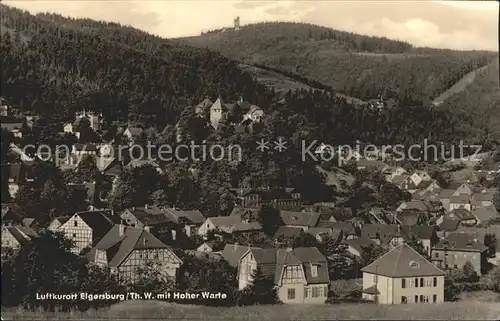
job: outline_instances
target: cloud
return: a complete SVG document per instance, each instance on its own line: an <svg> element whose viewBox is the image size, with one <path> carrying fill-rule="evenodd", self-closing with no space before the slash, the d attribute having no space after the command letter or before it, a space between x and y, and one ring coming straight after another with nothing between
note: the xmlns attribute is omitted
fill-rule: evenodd
<svg viewBox="0 0 500 321"><path fill-rule="evenodd" d="M215 0L124 1L7 1L6 4L37 12L44 11L55 12L70 16L112 21L130 25L166 37L178 37L196 35L200 32L232 25L234 17L240 16L242 25L265 21L286 21L305 22L357 33L398 39L410 42L414 45L458 49L477 49L498 50L498 5L494 2L416 1L412 2L400 1L295 1Z"/></svg>

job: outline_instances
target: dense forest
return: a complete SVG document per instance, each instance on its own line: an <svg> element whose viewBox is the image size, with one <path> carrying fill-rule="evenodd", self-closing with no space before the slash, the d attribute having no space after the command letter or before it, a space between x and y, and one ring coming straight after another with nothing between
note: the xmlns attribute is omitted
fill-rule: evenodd
<svg viewBox="0 0 500 321"><path fill-rule="evenodd" d="M2 5L1 25L15 31L2 36L1 87L2 95L25 111L29 110L41 114L54 114L71 119L74 111L84 108L102 111L108 121L135 119L149 126L162 126L175 123L183 108L192 101L199 101L207 96L212 97L219 95L235 99L242 95L247 99L264 105L270 96L266 89L240 70L236 63L208 50L172 45L160 39L130 28L120 28L115 25L87 20L66 20L63 24L52 15L34 15Z"/></svg>
<svg viewBox="0 0 500 321"><path fill-rule="evenodd" d="M385 98L409 98L426 104L451 86L463 76L472 70L485 65L495 57L495 53L478 51L464 52L413 47L408 43L382 38L363 36L308 24L282 22L253 24L242 27L239 31L230 30L209 32L199 37L179 39L180 42L216 50L231 58L250 64L262 65L296 73L307 78L313 79L355 97L365 100L376 98L381 94Z"/></svg>

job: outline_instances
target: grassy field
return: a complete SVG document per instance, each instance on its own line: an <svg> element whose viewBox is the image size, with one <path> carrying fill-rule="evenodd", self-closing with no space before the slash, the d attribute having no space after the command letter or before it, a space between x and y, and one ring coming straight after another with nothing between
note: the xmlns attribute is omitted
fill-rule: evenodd
<svg viewBox="0 0 500 321"><path fill-rule="evenodd" d="M2 318L18 320L35 318L39 320L86 319L164 319L187 320L305 320L345 319L349 320L360 319L383 320L389 319L398 320L497 320L500 316L500 303L490 303L469 301L457 303L429 304L424 307L420 305L402 305L386 306L371 304L312 305L289 305L238 307L222 308L171 304L157 301L128 301L104 309L82 313L59 313L55 314L15 311L2 311Z"/></svg>

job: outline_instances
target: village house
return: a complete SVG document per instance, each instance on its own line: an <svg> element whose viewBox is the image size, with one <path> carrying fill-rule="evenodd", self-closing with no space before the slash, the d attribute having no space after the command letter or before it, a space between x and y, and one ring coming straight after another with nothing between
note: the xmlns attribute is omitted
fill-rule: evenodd
<svg viewBox="0 0 500 321"><path fill-rule="evenodd" d="M421 194L428 192L435 193L439 191L440 189L440 187L436 180L424 180L419 184L417 186L417 191L420 195Z"/></svg>
<svg viewBox="0 0 500 321"><path fill-rule="evenodd" d="M10 107L7 102L3 97L0 97L0 116L6 117L9 116L10 108Z"/></svg>
<svg viewBox="0 0 500 321"><path fill-rule="evenodd" d="M361 238L346 240L345 240L341 242L347 246L347 251L353 255L359 258L361 258L363 253L363 248L374 247L378 245L377 242L376 242L371 239L367 237L359 237Z"/></svg>
<svg viewBox="0 0 500 321"><path fill-rule="evenodd" d="M197 252L208 253L218 252L223 250L225 246L225 243L220 241L214 240L213 241L209 241L205 242L199 246L196 250Z"/></svg>
<svg viewBox="0 0 500 321"><path fill-rule="evenodd" d="M445 272L438 268L407 244L401 244L379 258L372 263L362 269L363 275L363 298L381 304L440 303L444 303L444 280Z"/></svg>
<svg viewBox="0 0 500 321"><path fill-rule="evenodd" d="M164 208L166 215L170 220L176 224L181 227L185 234L189 237L193 236L198 234L199 229L205 221L206 219L202 213L198 210L182 210L175 208Z"/></svg>
<svg viewBox="0 0 500 321"><path fill-rule="evenodd" d="M404 209L401 211L393 213L393 221L390 223L410 226L414 226L428 222L428 212L422 211L415 209Z"/></svg>
<svg viewBox="0 0 500 321"><path fill-rule="evenodd" d="M486 206L484 207L480 207L474 208L471 214L476 218L478 226L480 224L486 223L491 220L496 218L500 216L497 210L494 206Z"/></svg>
<svg viewBox="0 0 500 321"><path fill-rule="evenodd" d="M83 144L75 143L77 144L73 144L71 154L76 155L97 155L98 149L96 145L94 144Z"/></svg>
<svg viewBox="0 0 500 321"><path fill-rule="evenodd" d="M165 212L156 207L151 208L151 207L146 206L144 207L134 207L125 209L120 215L122 222L129 226L141 229L148 228L149 232L156 236L168 234L174 241L177 236L173 232L175 224L171 218L167 217Z"/></svg>
<svg viewBox="0 0 500 321"><path fill-rule="evenodd" d="M402 235L406 242L409 243L415 240L422 242L422 245L430 257L432 247L439 241L439 238L437 232L438 229L437 226L425 225L415 225L413 226L401 226Z"/></svg>
<svg viewBox="0 0 500 321"><path fill-rule="evenodd" d="M123 132L123 136L124 136L132 143L136 142L144 131L142 128L138 127L134 127L128 126L126 130Z"/></svg>
<svg viewBox="0 0 500 321"><path fill-rule="evenodd" d="M374 159L370 159L362 158L357 161L357 169L360 170L364 170L372 172L378 171L376 172L382 172L388 165L382 161Z"/></svg>
<svg viewBox="0 0 500 321"><path fill-rule="evenodd" d="M164 175L165 173L161 167L156 161L148 159L131 159L124 168L127 169L131 169L138 168L146 166L150 166L154 168L160 175Z"/></svg>
<svg viewBox="0 0 500 321"><path fill-rule="evenodd" d="M417 186L418 186L412 178L412 176L408 176L403 182L404 183L400 184L400 188L410 193L411 194L413 194L417 192Z"/></svg>
<svg viewBox="0 0 500 321"><path fill-rule="evenodd" d="M13 137L18 138L22 138L22 133L21 128L22 130L23 123L18 122L14 123L1 122L1 128L10 132L11 134L12 132Z"/></svg>
<svg viewBox="0 0 500 321"><path fill-rule="evenodd" d="M202 118L206 116L207 112L209 112L210 108L214 103L208 98L206 98L196 106L195 107L195 112L197 116L202 117Z"/></svg>
<svg viewBox="0 0 500 321"><path fill-rule="evenodd" d="M298 237L303 233L304 233L304 229L300 227L280 226L277 230L274 235L274 239L275 239L277 244L278 243L284 242L284 240L288 240L297 238Z"/></svg>
<svg viewBox="0 0 500 321"><path fill-rule="evenodd" d="M356 233L356 227L350 222L337 222L319 221L316 227L309 228L308 233L313 233L317 229L322 229L321 231L327 230L329 234L337 235L341 235L345 239L354 239L359 237Z"/></svg>
<svg viewBox="0 0 500 321"><path fill-rule="evenodd" d="M360 229L360 237L370 239L380 245L388 245L391 247L396 247L404 241L401 231L400 225L396 224L363 224Z"/></svg>
<svg viewBox="0 0 500 321"><path fill-rule="evenodd" d="M252 281L252 275L257 268L260 268L263 274L273 278L278 292L278 296L281 301L286 304L324 304L328 296L329 282L328 264L326 258L321 254L317 248L289 248L287 249L250 249L240 258L238 268L238 275L239 289L241 290L248 286Z"/></svg>
<svg viewBox="0 0 500 321"><path fill-rule="evenodd" d="M243 116L243 122L247 120L249 120L254 123L260 123L264 114L263 110L259 107L254 105L251 105L249 109Z"/></svg>
<svg viewBox="0 0 500 321"><path fill-rule="evenodd" d="M211 217L207 218L203 224L199 228L197 233L201 236L207 236L208 232L212 231L220 233L235 234L256 231L260 231L262 228L260 224L254 216L249 212L244 212L246 213L226 216Z"/></svg>
<svg viewBox="0 0 500 321"><path fill-rule="evenodd" d="M119 275L126 281L135 282L138 277L137 273L139 268L145 268L148 263L152 263L155 270L175 282L180 267L182 262L173 251L173 250L159 240L149 232L147 228L143 229L138 228L128 227L122 224L117 224L112 227L87 255L90 261L100 266L104 266L108 267Z"/></svg>
<svg viewBox="0 0 500 321"><path fill-rule="evenodd" d="M416 170L415 172L410 175L410 179L412 180L415 185L415 186L419 186L422 182L427 181L431 181L432 179L429 174L425 171L421 170Z"/></svg>
<svg viewBox="0 0 500 321"><path fill-rule="evenodd" d="M109 214L101 211L89 211L87 212L77 212L67 221L60 226L56 231L61 232L69 239L71 239L74 243L74 247L72 251L79 254L83 249L91 247L95 244L113 227L114 223Z"/></svg>
<svg viewBox="0 0 500 321"><path fill-rule="evenodd" d="M91 112L84 110L81 112L77 112L75 115L75 120L85 119L84 118L88 119L90 127L92 130L97 131L101 129L102 121L102 114L99 114L95 112Z"/></svg>
<svg viewBox="0 0 500 321"><path fill-rule="evenodd" d="M403 189L403 185L409 177L409 175L405 173L404 174L395 176L392 178L391 183L398 187L398 188Z"/></svg>
<svg viewBox="0 0 500 321"><path fill-rule="evenodd" d="M449 200L449 204L448 211L452 211L456 209L465 209L470 212L472 209L470 195L466 194L458 194L460 195L455 195L451 196Z"/></svg>
<svg viewBox="0 0 500 321"><path fill-rule="evenodd" d="M483 192L479 193L475 193L472 195L472 199L471 203L473 208L485 207L494 206L493 201L494 201L495 193L486 192Z"/></svg>
<svg viewBox="0 0 500 321"><path fill-rule="evenodd" d="M467 262L471 262L475 270L478 274L482 274L486 266L487 258L487 247L475 237L465 233L456 232L448 235L434 246L431 251L431 261L439 267L446 269L462 269Z"/></svg>
<svg viewBox="0 0 500 321"><path fill-rule="evenodd" d="M58 230L61 225L68 221L71 217L72 216L60 216L53 219L47 228L48 231L55 232Z"/></svg>
<svg viewBox="0 0 500 321"><path fill-rule="evenodd" d="M223 101L221 97L219 97L213 104L210 108L210 122L213 128L217 130L219 123L222 118L224 113L229 109Z"/></svg>
<svg viewBox="0 0 500 321"><path fill-rule="evenodd" d="M316 212L300 212L284 211L280 211L280 215L283 222L285 226L292 227L300 228L306 232L310 227L314 227L318 224L319 220L320 214Z"/></svg>
<svg viewBox="0 0 500 321"><path fill-rule="evenodd" d="M2 250L7 249L14 249L12 250L18 249L26 242L31 240L31 238L38 236L37 232L33 229L21 226L2 226L1 239L1 244Z"/></svg>
<svg viewBox="0 0 500 321"><path fill-rule="evenodd" d="M386 181L391 182L394 178L394 177L403 175L404 174L408 174L408 172L402 167L396 166L392 166L394 167L387 167L384 171L383 173L385 176Z"/></svg>
<svg viewBox="0 0 500 321"><path fill-rule="evenodd" d="M301 195L292 188L278 189L262 189L258 190L244 189L239 189L233 190L239 206L253 208L259 208L263 205L270 205L276 208L284 210L289 210L300 209L302 204L301 199Z"/></svg>
<svg viewBox="0 0 500 321"><path fill-rule="evenodd" d="M225 261L227 261L230 266L234 268L238 268L238 265L241 257L251 249L261 249L258 247L250 247L237 244L226 244L223 249L221 253L222 256Z"/></svg>
<svg viewBox="0 0 500 321"><path fill-rule="evenodd" d="M417 210L423 212L429 212L429 208L428 204L423 201L419 200L410 200L412 201L407 201L402 203L398 206L397 211L400 212L404 210Z"/></svg>
<svg viewBox="0 0 500 321"><path fill-rule="evenodd" d="M6 175L8 177L8 181L9 193L12 198L15 198L19 189L22 185L33 181L32 165L27 165L26 161L21 163L7 164L2 164L2 175Z"/></svg>
<svg viewBox="0 0 500 321"><path fill-rule="evenodd" d="M459 208L451 211L445 214L437 219L436 222L438 225L442 223L445 218L454 219L454 220L458 220L460 225L465 226L470 226L470 227L474 226L478 224L478 221L476 217L468 210L464 208Z"/></svg>

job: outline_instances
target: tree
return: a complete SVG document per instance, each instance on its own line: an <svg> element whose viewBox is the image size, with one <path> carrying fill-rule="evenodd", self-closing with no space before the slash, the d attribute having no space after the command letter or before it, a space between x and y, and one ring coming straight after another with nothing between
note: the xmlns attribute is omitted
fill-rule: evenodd
<svg viewBox="0 0 500 321"><path fill-rule="evenodd" d="M57 307L64 311L75 307L75 302L70 300L37 300L36 293L80 293L83 278L87 275L86 260L70 252L73 243L60 234L54 234L50 232L45 232L23 245L14 256L2 264L2 305L9 306L20 306L32 310L40 307L52 311Z"/></svg>
<svg viewBox="0 0 500 321"><path fill-rule="evenodd" d="M488 247L488 256L491 257L495 257L497 248L497 242L496 235L492 233L486 233L484 237L484 245Z"/></svg>
<svg viewBox="0 0 500 321"><path fill-rule="evenodd" d="M264 275L260 267L256 267L258 268L252 273L252 280L250 284L244 289L240 292L239 301L239 305L253 305L257 304L261 305L270 304L274 304L278 302L278 296L276 288L274 284L274 274L270 276Z"/></svg>
<svg viewBox="0 0 500 321"><path fill-rule="evenodd" d="M463 275L462 271L452 271L452 274L445 274L444 287L444 301L454 301L458 300L459 296L465 288L462 283Z"/></svg>
<svg viewBox="0 0 500 321"><path fill-rule="evenodd" d="M94 265L90 265L88 268L87 275L82 277L81 292L92 294L102 294L104 293L121 294L125 293L126 287L122 285L122 280L108 268L104 268ZM81 310L86 310L93 307L95 309L108 306L119 302L119 300L105 300L94 300L90 301L82 300L78 305Z"/></svg>
<svg viewBox="0 0 500 321"><path fill-rule="evenodd" d="M352 254L347 251L347 246L343 244L339 244L335 249L332 254L327 257L328 263L328 268L331 281L332 280L346 279L350 279L354 278L357 274L356 267L357 269L357 260Z"/></svg>
<svg viewBox="0 0 500 321"><path fill-rule="evenodd" d="M129 289L142 293L148 292L157 293L163 293L170 290L174 289L175 285L173 278L166 274L163 267L162 263L158 261L149 259L146 263L136 269L136 273L137 278L133 282L129 284Z"/></svg>
<svg viewBox="0 0 500 321"><path fill-rule="evenodd" d="M398 205L402 200L407 200L407 196L405 192L392 183L387 182L382 184L380 189L378 193L378 202L380 207L387 208L394 207Z"/></svg>
<svg viewBox="0 0 500 321"><path fill-rule="evenodd" d="M373 262L386 252L386 251L382 246L376 245L370 245L368 246L362 246L361 251L361 266L364 267L372 263Z"/></svg>
<svg viewBox="0 0 500 321"><path fill-rule="evenodd" d="M225 305L233 303L237 293L238 284L237 279L236 269L232 267L224 260L216 260L205 258L201 258L190 255L187 255L182 258L183 262L179 272L178 285L178 289L182 291L192 292L207 291L215 293L220 292L228 295L228 299L221 301L207 300L199 303L210 305Z"/></svg>
<svg viewBox="0 0 500 321"><path fill-rule="evenodd" d="M479 280L479 276L477 272L475 271L474 267L470 261L468 261L464 264L463 269L463 281L469 283L474 283L478 281Z"/></svg>
<svg viewBox="0 0 500 321"><path fill-rule="evenodd" d="M407 244L410 246L416 251L420 254L428 259L430 259L429 254L427 250L424 246L421 240L412 235L411 238L410 242Z"/></svg>
<svg viewBox="0 0 500 321"><path fill-rule="evenodd" d="M258 213L258 220L262 227L262 231L266 233L267 235L271 236L275 234L279 227L283 225L283 222L279 210L269 205L262 205Z"/></svg>

